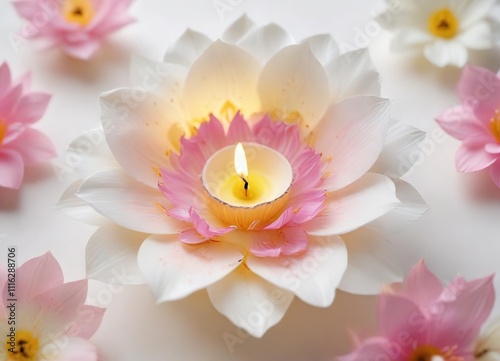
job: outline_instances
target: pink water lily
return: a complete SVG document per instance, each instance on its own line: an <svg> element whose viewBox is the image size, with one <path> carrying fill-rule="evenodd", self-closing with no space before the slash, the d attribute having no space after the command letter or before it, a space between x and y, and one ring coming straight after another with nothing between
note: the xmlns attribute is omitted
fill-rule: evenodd
<svg viewBox="0 0 500 361"><path fill-rule="evenodd" d="M57 261L49 252L42 256L31 259L22 265L14 272L10 269L0 268L0 287L2 291L2 302L0 306L0 330L3 340L0 355L0 360L33 361L51 360L58 361L97 361L97 350L88 340L96 331L100 325L105 309L93 306L85 305L87 294L87 280L64 283L62 271Z"/></svg>
<svg viewBox="0 0 500 361"><path fill-rule="evenodd" d="M133 76L139 87L111 91L101 97L105 142L96 130L77 139L70 145L70 154L80 159L77 171L82 179L74 183L63 196L59 205L75 218L100 226L87 245L87 268L89 277L110 283L113 267L123 267L136 277L130 283L147 282L159 301L176 300L206 288L213 306L235 323L259 338L282 318L295 295L313 306L326 307L333 302L337 288L359 293L377 293L382 282L400 279L383 234L417 220L426 209L425 203L411 185L398 179L404 172L398 157L417 151L424 133L389 119L389 101L379 97L378 77L365 50L339 55L336 43L329 35L316 35L297 44L287 32L275 24L260 27L244 16L232 25L220 40L212 41L202 34L188 30L170 50L160 64L139 58L133 61ZM280 196L251 207L232 205L210 193L204 173L213 159L239 143L249 151L249 166L267 165L273 175L269 186L261 185L263 192L282 186L282 174L272 172L282 164L289 166L293 175ZM236 167L229 162L213 174L217 186L228 175L236 176ZM251 151L256 149L275 156L251 161ZM79 153L79 144L91 141L93 152ZM243 190L241 179L236 178L238 190Z"/></svg>
<svg viewBox="0 0 500 361"><path fill-rule="evenodd" d="M30 92L31 75L27 74L23 77L17 80L12 79L10 69L6 62L0 66L0 187L18 189L21 185L24 175L25 166L39 164L55 156L55 150L50 140L41 132L30 127L43 116L50 100L50 95L44 93Z"/></svg>
<svg viewBox="0 0 500 361"><path fill-rule="evenodd" d="M43 0L12 0L19 15L28 21L28 25L22 29L20 36L29 39L43 39L47 46L60 46L68 54L74 57L87 60L98 50L104 38L108 35L135 21L127 12L133 0L67 0L47 2Z"/></svg>
<svg viewBox="0 0 500 361"><path fill-rule="evenodd" d="M474 361L474 347L482 325L492 310L495 298L493 283L493 277L487 277L467 282L460 275L444 288L422 261L415 266L402 284L396 284L386 290L379 296L378 319L378 335L364 339L357 345L356 350L345 356L340 357L339 361L377 360L410 361Z"/></svg>
<svg viewBox="0 0 500 361"><path fill-rule="evenodd" d="M456 167L458 172L473 172L488 169L493 182L500 188L500 76L484 68L472 66L468 66L464 70L458 86L458 92L462 104L446 111L436 119L439 125L448 133L463 142L456 155Z"/></svg>

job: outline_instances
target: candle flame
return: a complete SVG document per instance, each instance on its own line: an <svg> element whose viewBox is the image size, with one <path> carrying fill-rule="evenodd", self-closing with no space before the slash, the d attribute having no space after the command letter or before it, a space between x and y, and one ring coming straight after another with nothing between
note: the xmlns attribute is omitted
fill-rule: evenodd
<svg viewBox="0 0 500 361"><path fill-rule="evenodd" d="M234 161L235 165L236 172L240 178L241 177L245 182L247 181L248 173L247 161L244 149L241 143L238 143L235 149Z"/></svg>

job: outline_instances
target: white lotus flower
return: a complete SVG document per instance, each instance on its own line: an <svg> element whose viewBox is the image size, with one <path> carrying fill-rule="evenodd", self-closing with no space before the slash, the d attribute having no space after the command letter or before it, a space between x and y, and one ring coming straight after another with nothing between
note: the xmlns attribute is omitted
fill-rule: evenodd
<svg viewBox="0 0 500 361"><path fill-rule="evenodd" d="M381 284L401 279L383 234L390 229L403 226L418 219L427 207L412 185L398 179L408 168L424 137L422 132L388 119L388 101L379 97L378 77L365 50L339 55L337 45L329 35L313 36L297 44L288 33L275 24L259 27L243 16L225 32L221 40L212 41L202 34L188 30L167 53L161 63L138 59L133 62L132 77L140 87L114 90L102 96L102 115L107 144L99 141L96 132L77 138L70 147L70 158L82 160L77 170L82 179L65 192L59 204L75 218L101 225L89 242L86 255L88 277L106 282L116 282L115 271L124 269L132 277L124 283L137 284L144 278L160 302L180 299L206 287L213 306L236 324L258 338L282 318L294 296L314 306L327 307L333 302L336 288L357 293L377 293ZM231 155L238 143L243 143L244 151L238 146L236 166L232 165ZM88 152L89 140L94 142L94 151Z"/></svg>
<svg viewBox="0 0 500 361"><path fill-rule="evenodd" d="M462 67L468 62L468 49L492 49L496 30L498 25L496 21L490 17L493 8L498 0L462 0L458 1L450 0L387 0L388 8L385 12L378 16L378 22L386 29L394 33L391 42L391 49L398 51L402 51L412 48L421 48L425 56L430 62L439 67L450 65Z"/></svg>
<svg viewBox="0 0 500 361"><path fill-rule="evenodd" d="M476 343L475 354L475 360L480 361L496 361L500 360L500 318L493 321Z"/></svg>

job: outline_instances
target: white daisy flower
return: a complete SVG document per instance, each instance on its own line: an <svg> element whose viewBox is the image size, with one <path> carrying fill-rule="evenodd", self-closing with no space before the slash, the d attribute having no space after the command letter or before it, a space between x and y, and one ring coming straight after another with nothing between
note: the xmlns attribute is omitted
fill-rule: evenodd
<svg viewBox="0 0 500 361"><path fill-rule="evenodd" d="M391 49L401 51L413 48L419 48L423 50L424 55L430 62L439 67L450 65L462 67L468 62L468 49L482 50L493 48L495 33L498 25L495 20L491 18L493 8L498 0L387 0L388 4L386 11L379 15L377 19L383 28L394 33L391 43Z"/></svg>

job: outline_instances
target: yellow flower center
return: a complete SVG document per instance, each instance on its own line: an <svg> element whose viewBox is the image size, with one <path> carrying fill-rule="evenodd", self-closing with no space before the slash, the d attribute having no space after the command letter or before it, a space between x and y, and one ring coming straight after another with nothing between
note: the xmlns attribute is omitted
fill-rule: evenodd
<svg viewBox="0 0 500 361"><path fill-rule="evenodd" d="M428 24L429 31L434 35L445 39L449 39L454 37L458 32L459 28L459 24L458 20L452 11L448 8L444 8L436 11L430 16Z"/></svg>
<svg viewBox="0 0 500 361"><path fill-rule="evenodd" d="M492 119L491 119L489 127L493 135L499 144L500 142L500 109L497 109ZM1 135L0 138L1 140Z"/></svg>
<svg viewBox="0 0 500 361"><path fill-rule="evenodd" d="M7 126L4 121L0 118L0 145L1 145L5 137L7 130Z"/></svg>
<svg viewBox="0 0 500 361"><path fill-rule="evenodd" d="M88 25L92 20L94 16L94 8L91 0L65 0L62 7L63 15L66 21L83 26Z"/></svg>
<svg viewBox="0 0 500 361"><path fill-rule="evenodd" d="M416 348L413 352L408 359L408 361L464 361L464 358L462 356L458 356L454 353L457 349L457 346L447 347L440 349L434 346L430 345L421 345Z"/></svg>
<svg viewBox="0 0 500 361"><path fill-rule="evenodd" d="M35 361L39 350L39 342L37 338L29 331L20 330L15 333L15 337L7 337L5 346L7 353L7 361Z"/></svg>

